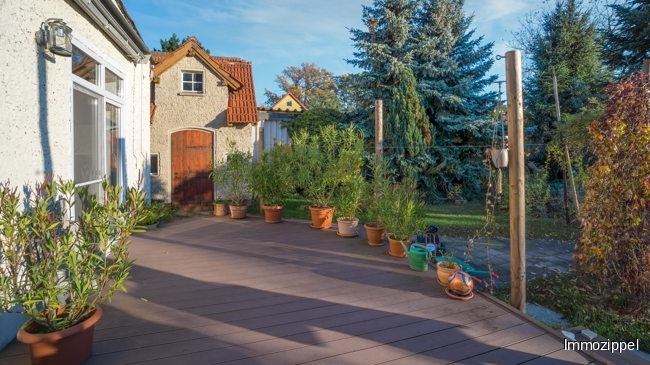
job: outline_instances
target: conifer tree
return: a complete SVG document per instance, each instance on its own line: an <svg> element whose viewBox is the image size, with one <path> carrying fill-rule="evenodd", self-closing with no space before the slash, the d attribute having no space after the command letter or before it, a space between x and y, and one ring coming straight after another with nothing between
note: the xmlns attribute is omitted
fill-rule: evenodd
<svg viewBox="0 0 650 365"><path fill-rule="evenodd" d="M601 45L598 31L590 16L589 10L583 10L582 3L577 0L557 0L553 9L542 14L539 31L531 32L532 36L525 44L524 50L530 58L530 69L524 87L528 102L527 114L534 127L532 137L538 142L546 143L550 141L557 127L553 80L554 72L557 77L561 114L577 114L588 105L590 98L598 98L611 77L611 73L605 68L601 59Z"/></svg>
<svg viewBox="0 0 650 365"><path fill-rule="evenodd" d="M418 8L419 1L411 0L375 0L372 6L363 6L363 12L362 17L364 24L368 27L368 31L357 29L351 29L352 39L357 50L354 54L355 58L347 61L365 71L360 81L360 87L374 91L368 95L370 103L375 99L388 99L391 95L391 86L398 84L401 73L411 66L412 56L410 37L415 14Z"/></svg>
<svg viewBox="0 0 650 365"><path fill-rule="evenodd" d="M415 168L421 188L427 191L429 200L446 196L446 190L457 184L463 184L468 195L478 192L482 170L482 156L478 148L446 148L480 144L485 145L487 141L484 137L492 131L492 123L487 117L488 111L494 104L494 94L484 94L483 89L496 78L485 77L492 64L491 56L492 44L482 45L482 37L474 38L474 32L469 29L472 18L466 17L462 9L464 0L375 0L372 7L364 7L363 19L369 31L351 30L357 50L354 54L356 59L348 61L364 70L358 76L360 88L371 91L366 93L368 107L375 98L390 100L386 110L390 118L384 121L385 131L392 130L391 145L385 154L404 159L398 164L407 164ZM411 79L400 71L408 67L413 70L416 90L420 100L418 109L426 110L426 118L405 117L401 119L393 115L398 108L406 107L405 100L414 100L401 83ZM412 125L417 125L424 142L416 137ZM407 145L399 145L397 137L398 133L404 133L402 140ZM410 118L418 121L411 124L398 124ZM368 130L373 128L367 122Z"/></svg>
<svg viewBox="0 0 650 365"><path fill-rule="evenodd" d="M608 64L622 75L626 74L632 71L640 69L644 59L650 58L650 0L627 0L625 4L619 4L612 6L614 13L613 29L605 33L606 40L604 49L604 53Z"/></svg>
<svg viewBox="0 0 650 365"><path fill-rule="evenodd" d="M482 44L483 37L474 38L474 31L469 28L473 18L465 16L463 8L464 0L427 0L419 14L414 40L415 60L419 88L431 122L436 147L431 150L431 155L440 168L433 170L428 189L438 197L446 197L446 192L455 185L462 185L465 195L476 195L480 189L481 176L486 172L482 164L482 146L489 144L494 122L488 115L495 102L495 93L485 93L484 88L496 80L497 75L487 76L492 64L492 43Z"/></svg>
<svg viewBox="0 0 650 365"><path fill-rule="evenodd" d="M394 165L400 165L404 160L411 164L414 159L427 153L427 147L430 143L431 137L428 120L426 113L420 102L420 97L416 89L416 82L412 70L408 68L398 75L399 84L391 89L391 96L386 106L387 116L384 121L385 127L385 138L386 146L389 150L390 159L394 161Z"/></svg>

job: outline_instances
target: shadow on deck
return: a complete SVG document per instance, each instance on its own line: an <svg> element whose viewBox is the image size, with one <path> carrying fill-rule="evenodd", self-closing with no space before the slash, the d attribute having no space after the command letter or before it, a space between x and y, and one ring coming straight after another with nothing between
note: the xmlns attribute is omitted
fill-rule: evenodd
<svg viewBox="0 0 650 365"><path fill-rule="evenodd" d="M303 364L442 364L458 362L464 364L502 363L507 364L588 364L594 361L581 353L563 350L563 343L534 323L481 295L467 301L456 301L446 296L433 271L421 273L410 270L407 260L388 257L387 247L372 247L366 244L365 235L350 239L337 238L334 230L318 231L309 228L307 221L289 221L274 225L265 224L258 216L237 221L224 217L179 219L145 234L134 236L131 251L132 258L136 259L126 293L117 293L111 303L104 306L105 312L96 329L93 355L86 364ZM0 364L28 364L27 346L14 342L0 353Z"/></svg>

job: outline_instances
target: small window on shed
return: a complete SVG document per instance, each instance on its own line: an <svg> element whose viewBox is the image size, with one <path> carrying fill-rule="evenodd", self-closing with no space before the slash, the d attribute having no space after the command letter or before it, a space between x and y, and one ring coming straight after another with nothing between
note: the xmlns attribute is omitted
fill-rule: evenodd
<svg viewBox="0 0 650 365"><path fill-rule="evenodd" d="M292 101L287 101L287 106L290 107L292 106Z"/></svg>
<svg viewBox="0 0 650 365"><path fill-rule="evenodd" d="M159 153L152 153L150 156L150 174L154 176L158 176L159 174Z"/></svg>

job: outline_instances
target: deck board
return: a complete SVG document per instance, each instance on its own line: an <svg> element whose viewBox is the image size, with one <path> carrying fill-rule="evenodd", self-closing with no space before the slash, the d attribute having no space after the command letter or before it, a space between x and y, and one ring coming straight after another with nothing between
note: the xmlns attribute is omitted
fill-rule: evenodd
<svg viewBox="0 0 650 365"><path fill-rule="evenodd" d="M93 355L85 364L370 364L519 363L588 364L594 360L580 353L561 350L562 343L542 328L506 307L498 305L479 294L469 301L456 301L446 296L442 287L437 284L435 272L416 272L409 269L407 260L389 257L386 247L370 247L365 241L365 233L350 239L337 238L334 230L317 231L309 228L308 221L290 221L268 226L259 216L237 221L224 217L178 219L165 226L133 238L131 257L136 259L126 293L119 292L105 307L104 317L97 323ZM0 364L28 364L27 346L14 341L0 355Z"/></svg>

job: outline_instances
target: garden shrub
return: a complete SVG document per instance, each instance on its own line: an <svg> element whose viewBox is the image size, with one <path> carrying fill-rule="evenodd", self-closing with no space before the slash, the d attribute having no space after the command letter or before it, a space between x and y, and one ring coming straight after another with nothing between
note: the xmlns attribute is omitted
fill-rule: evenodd
<svg viewBox="0 0 650 365"><path fill-rule="evenodd" d="M606 90L610 97L602 120L591 122L590 131L593 138L594 163L590 168L590 178L586 183L586 194L582 211L582 234L577 245L576 260L584 272L596 276L603 287L623 298L628 312L639 313L650 304L650 114L648 110L650 99L649 74L637 73L609 86Z"/></svg>
<svg viewBox="0 0 650 365"><path fill-rule="evenodd" d="M551 195L551 190L548 181L548 173L546 169L541 169L526 176L525 186L526 186L525 196L526 200L526 214L531 214L532 216L537 218L546 217L547 209L547 205L549 202Z"/></svg>

